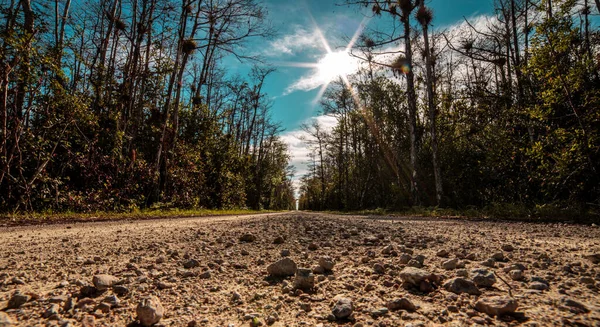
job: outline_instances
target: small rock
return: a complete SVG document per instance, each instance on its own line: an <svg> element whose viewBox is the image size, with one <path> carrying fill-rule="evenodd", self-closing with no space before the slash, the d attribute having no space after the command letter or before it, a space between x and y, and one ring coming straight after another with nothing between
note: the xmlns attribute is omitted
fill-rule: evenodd
<svg viewBox="0 0 600 327"><path fill-rule="evenodd" d="M588 313L590 310L583 304L572 299L565 297L564 297L560 299L560 303L574 313Z"/></svg>
<svg viewBox="0 0 600 327"><path fill-rule="evenodd" d="M313 273L316 274L321 275L325 273L325 269L322 267L317 265L312 268Z"/></svg>
<svg viewBox="0 0 600 327"><path fill-rule="evenodd" d="M101 302L96 308L96 310L100 310L101 312L106 314L110 312L111 306L110 304L103 302Z"/></svg>
<svg viewBox="0 0 600 327"><path fill-rule="evenodd" d="M211 272L212 271L208 270L206 271L205 271L198 276L202 279L207 279L211 278Z"/></svg>
<svg viewBox="0 0 600 327"><path fill-rule="evenodd" d="M502 250L507 252L511 252L514 251L514 247L510 244L503 244L501 247Z"/></svg>
<svg viewBox="0 0 600 327"><path fill-rule="evenodd" d="M129 293L129 289L127 287L120 285L117 285L113 286L113 292L118 295L121 296L123 296Z"/></svg>
<svg viewBox="0 0 600 327"><path fill-rule="evenodd" d="M310 312L312 309L312 307L310 303L308 303L302 302L304 303L300 303L300 307L303 311L308 312Z"/></svg>
<svg viewBox="0 0 600 327"><path fill-rule="evenodd" d="M16 291L9 300L7 306L8 309L16 309L20 307L24 304L31 300L31 296L29 295L23 294L19 292L21 291Z"/></svg>
<svg viewBox="0 0 600 327"><path fill-rule="evenodd" d="M412 267L407 267L402 270L399 274L400 278L406 283L416 287L420 286L421 282L425 280L431 282L439 282L439 277L424 270Z"/></svg>
<svg viewBox="0 0 600 327"><path fill-rule="evenodd" d="M416 311L416 307L409 299L405 298L398 298L387 302L386 306L390 311L405 310L411 312L412 312Z"/></svg>
<svg viewBox="0 0 600 327"><path fill-rule="evenodd" d="M518 307L518 303L515 299L508 297L498 296L494 296L496 297L481 298L476 302L475 307L479 311L487 314L491 316L500 316L508 314L514 313Z"/></svg>
<svg viewBox="0 0 600 327"><path fill-rule="evenodd" d="M291 259L286 257L272 264L267 267L267 271L269 275L277 277L285 277L294 275L297 269L296 263Z"/></svg>
<svg viewBox="0 0 600 327"><path fill-rule="evenodd" d="M583 256L586 259L590 261L594 264L596 264L600 263L600 253L594 253L592 254L587 254Z"/></svg>
<svg viewBox="0 0 600 327"><path fill-rule="evenodd" d="M335 304L332 310L332 314L334 315L336 319L347 319L353 312L353 307L352 300L348 298L340 298Z"/></svg>
<svg viewBox="0 0 600 327"><path fill-rule="evenodd" d="M319 266L321 267L326 271L331 271L333 268L335 264L335 261L329 256L321 256L323 257L319 258Z"/></svg>
<svg viewBox="0 0 600 327"><path fill-rule="evenodd" d="M486 260L481 262L480 264L483 266L491 268L494 268L496 264L496 260L492 259L494 258L490 258Z"/></svg>
<svg viewBox="0 0 600 327"><path fill-rule="evenodd" d="M520 281L524 279L523 272L520 270L512 270L508 273L510 277L510 278L515 281Z"/></svg>
<svg viewBox="0 0 600 327"><path fill-rule="evenodd" d="M232 294L231 298L231 302L240 302L242 299L241 294L238 294L240 293L234 291Z"/></svg>
<svg viewBox="0 0 600 327"><path fill-rule="evenodd" d="M158 289L162 290L166 289L170 289L175 287L175 285L176 284L167 282L161 281L157 283L157 285Z"/></svg>
<svg viewBox="0 0 600 327"><path fill-rule="evenodd" d="M390 244L383 248L381 253L384 255L390 255L394 250L394 246Z"/></svg>
<svg viewBox="0 0 600 327"><path fill-rule="evenodd" d="M381 264L379 263L375 263L373 266L373 271L377 274L384 274L385 272L385 267Z"/></svg>
<svg viewBox="0 0 600 327"><path fill-rule="evenodd" d="M547 284L538 281L534 281L534 282L529 283L528 288L534 290L544 291L548 289L549 288Z"/></svg>
<svg viewBox="0 0 600 327"><path fill-rule="evenodd" d="M457 258L453 258L455 259L448 260L442 263L442 267L446 270L453 270L457 268L458 260Z"/></svg>
<svg viewBox="0 0 600 327"><path fill-rule="evenodd" d="M309 290L313 288L314 288L314 276L312 273L311 269L302 268L298 268L296 272L296 275L294 281L294 289Z"/></svg>
<svg viewBox="0 0 600 327"><path fill-rule="evenodd" d="M443 286L446 290L453 293L458 294L466 293L472 295L480 295L481 293L477 286L472 281L465 279L461 277L457 277L447 281Z"/></svg>
<svg viewBox="0 0 600 327"><path fill-rule="evenodd" d="M200 265L200 262L194 259L191 259L183 263L184 268L189 269L197 267Z"/></svg>
<svg viewBox="0 0 600 327"><path fill-rule="evenodd" d="M402 264L407 264L412 259L411 255L406 253L402 253L399 258L399 263Z"/></svg>
<svg viewBox="0 0 600 327"><path fill-rule="evenodd" d="M381 308L375 309L371 311L371 316L375 319L386 315L387 313L388 315L389 309L387 308L383 307Z"/></svg>
<svg viewBox="0 0 600 327"><path fill-rule="evenodd" d="M105 274L102 274L93 276L92 281L97 290L102 291L106 290L110 288L120 280L116 277L109 275Z"/></svg>
<svg viewBox="0 0 600 327"><path fill-rule="evenodd" d="M0 327L9 327L13 326L14 323L13 322L9 315L4 312L0 311Z"/></svg>
<svg viewBox="0 0 600 327"><path fill-rule="evenodd" d="M118 307L120 303L120 302L119 298L115 295L109 295L102 300L103 303L107 303L108 304L112 307Z"/></svg>
<svg viewBox="0 0 600 327"><path fill-rule="evenodd" d="M164 314L164 309L159 299L155 296L151 296L141 300L137 307L136 311L138 319L143 326L150 326L159 322L162 318Z"/></svg>
<svg viewBox="0 0 600 327"><path fill-rule="evenodd" d="M473 282L479 287L492 287L496 282L496 278L493 272L483 268L479 268L471 270L472 278Z"/></svg>
<svg viewBox="0 0 600 327"><path fill-rule="evenodd" d="M308 249L312 251L314 251L318 249L318 245L314 243L310 243L308 246Z"/></svg>
<svg viewBox="0 0 600 327"><path fill-rule="evenodd" d="M505 257L503 252L497 252L492 255L492 259L493 259L498 262L503 262L505 261Z"/></svg>
<svg viewBox="0 0 600 327"><path fill-rule="evenodd" d="M580 283L587 285L594 285L596 283L594 279L593 278L586 276L584 276L580 278Z"/></svg>
<svg viewBox="0 0 600 327"><path fill-rule="evenodd" d="M443 249L439 251L436 254L436 256L444 258L447 258L449 254L449 252L447 250Z"/></svg>
<svg viewBox="0 0 600 327"><path fill-rule="evenodd" d="M56 320L58 319L59 312L59 308L60 308L58 304L51 304L46 310L43 314L43 317L47 319L51 319Z"/></svg>
<svg viewBox="0 0 600 327"><path fill-rule="evenodd" d="M240 236L239 241L242 242L254 242L256 240L256 236L250 233L247 233Z"/></svg>
<svg viewBox="0 0 600 327"><path fill-rule="evenodd" d="M281 255L282 257L286 257L290 256L291 252L290 254L290 250L286 249L282 249L284 250L281 250Z"/></svg>
<svg viewBox="0 0 600 327"><path fill-rule="evenodd" d="M282 236L279 236L275 238L273 242L275 244L282 244L286 241L285 240Z"/></svg>
<svg viewBox="0 0 600 327"><path fill-rule="evenodd" d="M407 264L407 266L417 268L422 268L423 266L422 262L419 261L413 258Z"/></svg>
<svg viewBox="0 0 600 327"><path fill-rule="evenodd" d="M469 275L467 270L465 269L459 269L455 271L455 275L458 277L468 277Z"/></svg>

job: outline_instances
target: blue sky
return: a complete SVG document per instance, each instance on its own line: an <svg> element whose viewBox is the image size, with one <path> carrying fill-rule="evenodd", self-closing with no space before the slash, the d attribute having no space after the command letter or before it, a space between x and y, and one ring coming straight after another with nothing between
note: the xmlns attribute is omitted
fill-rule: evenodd
<svg viewBox="0 0 600 327"><path fill-rule="evenodd" d="M260 40L260 47L263 53L272 64L277 67L277 71L267 80L265 91L274 98L272 110L273 118L281 123L287 131L292 131L298 128L301 123L312 117L319 115L320 109L314 102L319 89L309 91L299 90L289 93L288 88L303 77L311 74L311 69L285 66L286 63L301 62L316 62L326 55L326 51L317 40L311 45L301 43L309 39L315 28L310 18L312 14L316 23L322 30L325 37L329 42L333 50L342 49L358 28L366 14L370 14L370 8L360 8L356 6L336 5L344 0L293 0L267 0L267 5L269 12L269 17L278 34L272 41ZM461 22L463 18L492 13L492 0L431 0L428 5L433 9L435 17L433 24L435 28L442 28ZM379 19L369 21L367 28L375 24L380 24ZM288 43L296 38L300 44L296 47ZM282 52L282 45L286 45L289 52Z"/></svg>
<svg viewBox="0 0 600 327"><path fill-rule="evenodd" d="M367 16L371 14L371 9L356 6L338 5L345 0L266 0L270 21L278 34L270 40L257 40L249 47L256 53L265 57L277 70L266 82L264 90L272 99L272 116L285 130L281 138L289 145L292 163L296 168L296 181L307 172L308 149L304 143L297 138L304 133L300 129L300 124L316 119L326 126L334 126L335 120L321 115L321 109L315 101L319 93L319 81L314 80L318 70L304 67L292 67L292 63L315 63L324 58L327 53L316 31L317 25L333 51L343 50L349 40ZM492 0L425 0L434 13L433 29L442 30L464 22L463 17L472 18L492 14ZM375 18L367 22L367 28L385 28L384 24L390 24L385 19ZM237 73L244 74L249 70L248 66L237 64Z"/></svg>

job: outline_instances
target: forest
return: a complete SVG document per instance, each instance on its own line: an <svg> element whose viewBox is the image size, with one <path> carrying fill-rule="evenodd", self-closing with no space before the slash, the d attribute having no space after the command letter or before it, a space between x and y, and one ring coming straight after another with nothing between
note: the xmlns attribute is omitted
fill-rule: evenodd
<svg viewBox="0 0 600 327"><path fill-rule="evenodd" d="M240 208L288 210L296 207L295 183L287 144L281 140L282 126L271 118L272 97L262 88L276 68L247 51L248 42L263 42L275 35L264 3L257 0L109 0L0 0L1 21L0 72L0 213L126 211L148 208ZM583 0L494 0L494 12L479 20L465 18L458 29L439 28L428 0L340 0L338 4L368 13L373 21L385 23L366 28L350 52L363 63L358 73L342 77L328 87L319 105L324 114L336 117L337 125L329 130L316 123L304 126L311 152L310 172L300 178L298 199L301 209L347 211L369 209L401 210L412 207L467 208L519 207L580 212L600 211L600 75L600 33L597 26L600 3ZM229 73L226 57L253 67L246 76Z"/></svg>
<svg viewBox="0 0 600 327"><path fill-rule="evenodd" d="M600 2L565 0L495 0L493 15L473 22L466 18L457 29L432 29L436 14L422 1L346 0L345 4L370 9L374 20L383 20L390 29L366 29L351 53L365 63L359 73L340 80L326 92L321 104L324 113L337 117L338 124L330 132L317 123L304 127L312 135L310 172L302 178L300 206L306 209L358 210L379 208L392 209L426 206L458 208L534 208L537 212L566 210L572 212L597 212L600 207L600 79L600 32L594 27L600 8Z"/></svg>
<svg viewBox="0 0 600 327"><path fill-rule="evenodd" d="M105 0L1 0L0 91L0 212L45 211L58 212L125 211L151 207L200 208L242 208L286 210L295 205L286 145L279 138L280 126L270 118L270 100L261 88L273 69L244 52L248 40L268 38L273 32L268 23L264 6L256 0L209 1ZM247 76L231 75L223 63L225 56L232 56L254 67Z"/></svg>

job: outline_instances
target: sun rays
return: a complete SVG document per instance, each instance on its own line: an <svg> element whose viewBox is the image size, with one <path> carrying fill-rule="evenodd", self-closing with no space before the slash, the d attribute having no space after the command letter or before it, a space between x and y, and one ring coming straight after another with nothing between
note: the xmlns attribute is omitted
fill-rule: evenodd
<svg viewBox="0 0 600 327"><path fill-rule="evenodd" d="M314 100L315 104L319 102L332 81L342 78L347 87L351 87L347 77L357 72L360 66L360 61L351 55L350 51L358 40L369 19L365 17L344 49L340 50L334 50L325 36L322 30L316 22L312 14L308 13L314 28L314 33L322 47L324 52L316 62L280 62L279 65L283 66L303 68L311 69L311 73L298 81L291 87L292 91L288 90L289 94L295 89L308 91L319 88L317 95Z"/></svg>

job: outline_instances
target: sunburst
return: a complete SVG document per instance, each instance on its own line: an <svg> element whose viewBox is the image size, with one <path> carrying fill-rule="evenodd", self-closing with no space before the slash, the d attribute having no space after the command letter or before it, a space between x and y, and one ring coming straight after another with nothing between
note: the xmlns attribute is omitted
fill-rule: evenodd
<svg viewBox="0 0 600 327"><path fill-rule="evenodd" d="M316 22L312 14L308 13L317 35L325 51L317 62L284 62L279 64L286 66L314 69L314 77L319 81L321 86L315 99L315 103L319 102L330 83L339 78L343 80L346 86L350 88L350 84L347 77L358 71L360 63L358 59L349 53L357 41L368 22L369 18L364 18L347 45L341 50L333 50L329 42L324 35L323 31Z"/></svg>

